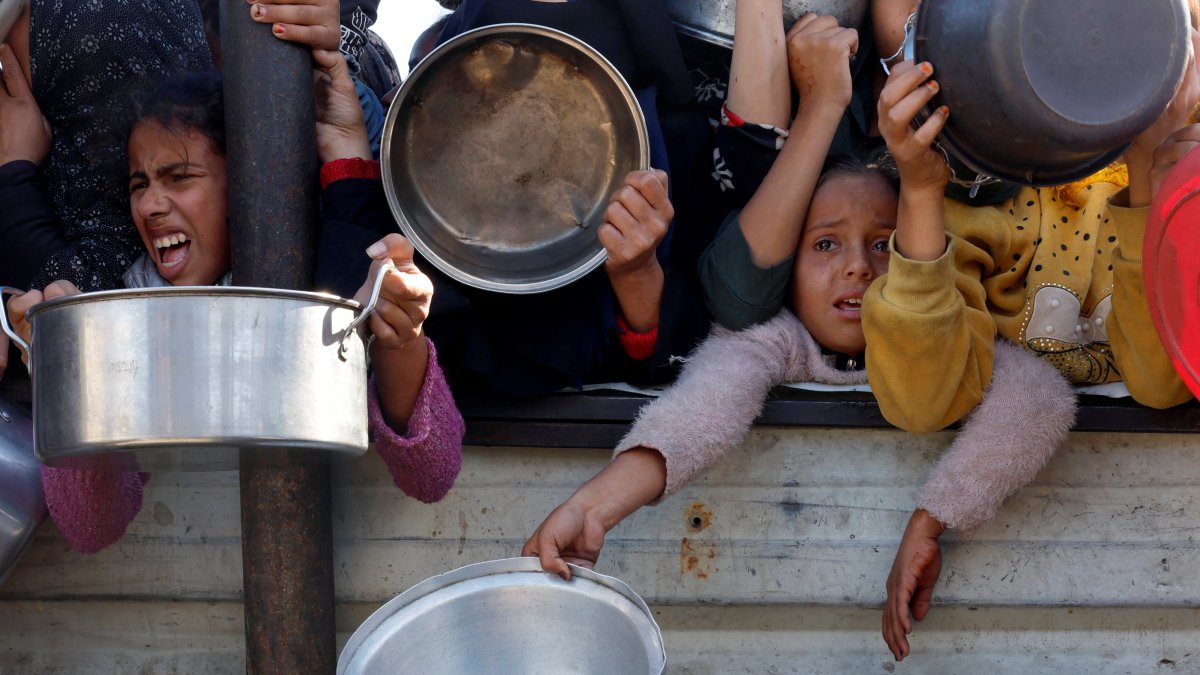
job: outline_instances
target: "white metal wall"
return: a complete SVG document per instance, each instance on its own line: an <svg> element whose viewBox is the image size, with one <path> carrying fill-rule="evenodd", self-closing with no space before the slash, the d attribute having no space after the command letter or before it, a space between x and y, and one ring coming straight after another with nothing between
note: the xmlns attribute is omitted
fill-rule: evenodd
<svg viewBox="0 0 1200 675"><path fill-rule="evenodd" d="M762 428L729 460L660 506L644 510L613 531L598 570L625 579L653 605L665 633L672 672L683 673L1200 672L1200 567L1195 540L1200 482L1197 443L1189 435L1075 434L1034 484L1011 499L993 523L969 541L950 539L934 611L913 635L913 656L894 665L878 633L883 583L918 486L950 435L917 437L893 431ZM122 541L94 557L72 553L48 525L0 592L0 673L244 672L237 475L158 473L148 485L145 507ZM342 641L378 605L424 578L471 562L514 555L538 521L608 459L604 451L468 447L462 476L442 503L426 506L401 495L374 453L335 472L335 568Z"/></svg>

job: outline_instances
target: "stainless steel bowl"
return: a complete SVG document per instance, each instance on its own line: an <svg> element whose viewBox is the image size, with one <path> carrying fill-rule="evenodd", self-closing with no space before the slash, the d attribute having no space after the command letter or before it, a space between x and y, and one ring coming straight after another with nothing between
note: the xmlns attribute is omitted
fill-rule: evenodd
<svg viewBox="0 0 1200 675"><path fill-rule="evenodd" d="M644 117L633 93L618 71L591 47L571 36L548 28L508 23L460 34L434 51L415 68L394 99L385 121L381 161L386 194L393 213L404 232L426 259L451 278L475 287L507 293L537 293L566 285L599 266L607 256L596 234L611 195L629 171L648 168L649 145Z"/></svg>
<svg viewBox="0 0 1200 675"><path fill-rule="evenodd" d="M661 633L645 603L622 581L572 565L570 582L543 571L537 558L513 558L469 565L419 583L379 608L353 634L339 657L337 674L420 673L427 675L468 675L528 673L621 674L662 673L666 660Z"/></svg>
<svg viewBox="0 0 1200 675"><path fill-rule="evenodd" d="M732 47L734 34L736 0L667 0L668 10L679 32L721 46ZM841 26L860 29L865 19L870 0L783 0L785 26L790 27L795 20L807 13L811 13L835 16Z"/></svg>
<svg viewBox="0 0 1200 675"><path fill-rule="evenodd" d="M47 514L41 483L41 467L34 455L32 418L24 409L0 397L0 586L13 568Z"/></svg>
<svg viewBox="0 0 1200 675"><path fill-rule="evenodd" d="M36 454L46 464L63 467L169 468L208 470L237 468L241 453L268 463L284 452L291 458L357 457L367 449L366 355L363 340L352 330L368 312L355 303L330 295L273 289L226 287L168 287L80 294L39 303L27 313L32 326L31 346L6 329L30 354Z"/></svg>

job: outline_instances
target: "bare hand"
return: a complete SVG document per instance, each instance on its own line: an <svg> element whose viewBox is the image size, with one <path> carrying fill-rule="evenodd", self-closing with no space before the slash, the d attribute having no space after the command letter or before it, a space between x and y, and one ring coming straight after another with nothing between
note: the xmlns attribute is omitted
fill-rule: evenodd
<svg viewBox="0 0 1200 675"><path fill-rule="evenodd" d="M251 17L255 22L272 24L272 32L279 39L308 45L314 49L338 50L340 43L340 0L247 0L251 5Z"/></svg>
<svg viewBox="0 0 1200 675"><path fill-rule="evenodd" d="M1156 150L1153 157L1153 163L1150 173L1151 194L1156 195L1165 177L1183 157L1200 145L1200 124L1190 124L1171 134Z"/></svg>
<svg viewBox="0 0 1200 675"><path fill-rule="evenodd" d="M878 101L878 126L898 167L902 188L907 191L927 191L941 194L951 175L942 155L933 145L949 115L949 110L944 105L935 111L918 129L913 127L913 119L929 102L939 89L936 81L929 79L933 72L932 66L927 63L916 65L907 60L893 68Z"/></svg>
<svg viewBox="0 0 1200 675"><path fill-rule="evenodd" d="M1192 30L1192 48L1184 78L1171 101L1163 113L1150 127L1134 138L1124 155L1129 171L1129 194L1130 206L1139 207L1148 205L1156 193L1162 177L1160 170L1156 180L1155 171L1166 158L1158 155L1161 146L1168 144L1175 133L1189 124L1191 116L1200 103L1200 71L1197 67L1196 52L1200 47L1200 34Z"/></svg>
<svg viewBox="0 0 1200 675"><path fill-rule="evenodd" d="M902 661L910 652L907 636L912 630L912 620L922 621L928 613L934 588L941 571L941 553L938 539L945 528L926 511L919 509L911 517L904 534L887 581L882 630L883 636L896 661Z"/></svg>
<svg viewBox="0 0 1200 675"><path fill-rule="evenodd" d="M577 505L572 498L554 510L535 531L522 548L521 556L538 556L544 570L557 574L564 579L570 579L569 563L591 569L595 566L604 543L606 531L599 519L588 515L584 507Z"/></svg>
<svg viewBox="0 0 1200 675"><path fill-rule="evenodd" d="M0 165L13 161L26 160L40 165L49 152L51 144L51 127L42 114L13 50L6 44L0 44L0 64L3 68L3 84L0 88Z"/></svg>
<svg viewBox="0 0 1200 675"><path fill-rule="evenodd" d="M10 325L14 330L27 344L31 344L32 338L32 326L26 316L27 312L36 305L44 301L66 296L80 294L80 290L69 281L63 280L58 280L47 286L44 291L31 290L19 296L12 297L7 304L7 316ZM29 353L22 349L22 360L27 366L29 362Z"/></svg>
<svg viewBox="0 0 1200 675"><path fill-rule="evenodd" d="M359 100L344 57L336 50L313 50L313 57L316 67L314 71L315 89L314 94L315 102L316 136L320 160L326 162L346 158L372 159L372 154Z"/></svg>
<svg viewBox="0 0 1200 675"><path fill-rule="evenodd" d="M413 262L414 248L410 241L398 233L391 233L370 247L367 252L374 259L367 280L353 298L364 305L369 299L377 272L386 260L392 260L396 269L386 272L375 310L367 323L375 338L374 348L399 350L409 342L422 336L423 321L428 317L433 291L432 281Z"/></svg>
<svg viewBox="0 0 1200 675"><path fill-rule="evenodd" d="M608 253L606 267L611 277L636 272L657 264L655 253L657 246L664 239L674 215L673 207L668 197L668 176L661 170L653 169L644 171L633 171L626 176L624 185L616 190L605 213L605 222L598 231L599 240Z"/></svg>
<svg viewBox="0 0 1200 675"><path fill-rule="evenodd" d="M798 93L801 106L828 104L842 109L849 105L853 91L850 64L858 49L859 39L856 29L840 27L835 17L806 14L798 19L786 35L789 70L793 86Z"/></svg>

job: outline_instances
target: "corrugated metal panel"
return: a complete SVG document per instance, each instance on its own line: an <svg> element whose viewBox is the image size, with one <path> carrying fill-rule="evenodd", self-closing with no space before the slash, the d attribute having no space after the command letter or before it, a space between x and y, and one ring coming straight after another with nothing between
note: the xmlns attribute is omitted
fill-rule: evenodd
<svg viewBox="0 0 1200 675"><path fill-rule="evenodd" d="M1200 563L1194 538L1200 484L1194 436L1142 434L1075 434L1047 469L971 541L949 541L937 607L914 636L914 656L894 670L878 633L883 583L917 488L950 434L917 437L891 431L760 428L730 459L675 497L636 515L611 533L599 570L621 577L653 603L667 634L673 672L1079 672L1199 671L1200 660L1200 587ZM236 474L158 474L148 485L145 507L122 542L93 557L71 553L49 526L0 592L0 672L242 672L241 567ZM542 517L608 460L607 451L468 448L458 486L441 504L425 505L403 497L376 456L335 468L335 569L342 640L375 607L423 578L478 560L514 555Z"/></svg>

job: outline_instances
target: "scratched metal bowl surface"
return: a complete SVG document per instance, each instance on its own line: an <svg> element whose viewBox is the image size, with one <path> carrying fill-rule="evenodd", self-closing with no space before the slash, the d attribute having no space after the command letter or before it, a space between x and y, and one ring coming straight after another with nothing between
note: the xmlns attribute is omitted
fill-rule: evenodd
<svg viewBox="0 0 1200 675"><path fill-rule="evenodd" d="M682 33L721 46L732 47L734 34L736 0L667 0L668 10L678 30ZM783 0L785 26L790 27L795 20L807 13L834 15L842 26L860 28L864 22L870 0Z"/></svg>
<svg viewBox="0 0 1200 675"><path fill-rule="evenodd" d="M507 293L538 293L566 285L599 266L606 257L597 235L610 197L629 171L648 168L649 148L645 120L633 92L617 70L590 46L564 33L538 26L506 24L477 29L452 38L420 63L398 93L385 122L381 161L388 203L403 231L426 259L451 278L475 287Z"/></svg>
<svg viewBox="0 0 1200 675"><path fill-rule="evenodd" d="M523 673L655 675L663 672L667 660L661 633L646 603L627 585L618 579L572 565L572 578L568 582L542 570L538 559L526 557L476 563L427 579L404 592L373 613L351 636L339 658L337 675L362 675L380 673L421 673L425 675L478 675Z"/></svg>

